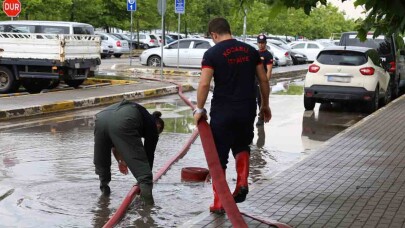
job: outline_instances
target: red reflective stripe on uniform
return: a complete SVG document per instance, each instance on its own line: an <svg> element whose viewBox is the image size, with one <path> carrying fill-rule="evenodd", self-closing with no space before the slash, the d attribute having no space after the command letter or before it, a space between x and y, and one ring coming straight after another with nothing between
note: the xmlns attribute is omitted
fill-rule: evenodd
<svg viewBox="0 0 405 228"><path fill-rule="evenodd" d="M211 69L213 69L213 67L209 66L202 66L202 69L206 68Z"/></svg>

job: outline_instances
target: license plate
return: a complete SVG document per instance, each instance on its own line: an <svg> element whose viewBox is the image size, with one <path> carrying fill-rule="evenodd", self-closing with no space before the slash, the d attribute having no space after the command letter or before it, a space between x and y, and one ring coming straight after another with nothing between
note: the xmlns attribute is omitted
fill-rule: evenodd
<svg viewBox="0 0 405 228"><path fill-rule="evenodd" d="M350 83L351 79L350 77L346 77L334 76L328 76L328 82L339 82L346 83Z"/></svg>

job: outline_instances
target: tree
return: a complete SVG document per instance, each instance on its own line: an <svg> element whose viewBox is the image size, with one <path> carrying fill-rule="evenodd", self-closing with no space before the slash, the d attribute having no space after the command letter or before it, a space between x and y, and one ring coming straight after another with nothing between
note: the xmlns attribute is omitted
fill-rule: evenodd
<svg viewBox="0 0 405 228"><path fill-rule="evenodd" d="M354 5L357 6L364 6L367 12L366 19L362 20L357 28L361 39L365 39L368 31L373 30L376 37L380 34L390 34L394 33L399 34L403 34L405 29L405 4L403 0L355 0ZM300 9L304 9L304 12L308 15L321 4L326 5L328 0L299 0L301 1L293 0L256 0L267 4L274 7L277 11L281 7ZM251 4L254 0L239 0L245 4ZM343 3L346 0L342 0Z"/></svg>

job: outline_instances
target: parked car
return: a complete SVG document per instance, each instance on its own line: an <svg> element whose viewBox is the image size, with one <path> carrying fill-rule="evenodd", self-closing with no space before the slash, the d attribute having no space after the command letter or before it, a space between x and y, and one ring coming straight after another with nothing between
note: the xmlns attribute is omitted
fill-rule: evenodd
<svg viewBox="0 0 405 228"><path fill-rule="evenodd" d="M259 48L257 42L248 41L245 43L247 43L253 47L257 50L259 50ZM276 60L274 56L274 52L269 45L266 45L266 49L271 53L273 57L273 61L275 62Z"/></svg>
<svg viewBox="0 0 405 228"><path fill-rule="evenodd" d="M100 50L100 54L101 58L110 58L114 53L113 45L110 44L104 40L102 40L101 43Z"/></svg>
<svg viewBox="0 0 405 228"><path fill-rule="evenodd" d="M183 39L184 38L182 34L168 34L168 37L169 35L172 39L176 40Z"/></svg>
<svg viewBox="0 0 405 228"><path fill-rule="evenodd" d="M362 47L342 46L332 46L326 48L321 51L314 63L310 65L304 81L304 106L306 110L313 110L316 103L352 101L361 101L365 103L367 112L372 112L378 109L380 105L388 103L391 99L390 74L386 71L390 68L383 66L375 49Z"/></svg>
<svg viewBox="0 0 405 228"><path fill-rule="evenodd" d="M167 35L165 37L165 45L169 44L175 41L173 38ZM159 37L159 44L161 45L163 41L162 42L162 37L161 35L157 36Z"/></svg>
<svg viewBox="0 0 405 228"><path fill-rule="evenodd" d="M203 56L206 51L211 47L215 45L211 39L197 38L188 38L179 40L167 45L163 49L163 62L164 66L177 66L177 62L178 52L179 50L179 66L183 67L187 67L200 68ZM161 62L161 48L152 48L142 52L140 56L140 61L142 65L155 66L160 66Z"/></svg>
<svg viewBox="0 0 405 228"><path fill-rule="evenodd" d="M374 48L377 50L382 61L390 63L391 67L389 70L392 79L391 88L394 99L399 95L399 87L405 88L405 72L402 71L405 67L405 62L401 60L401 54L400 49L404 47L404 43L402 39L396 39L394 35L387 36L383 35L373 38L373 32L368 33L366 41L362 42L357 37L357 32L346 32L342 33L339 45L342 46L358 46ZM405 54L403 51L402 54Z"/></svg>
<svg viewBox="0 0 405 228"><path fill-rule="evenodd" d="M276 61L277 66L286 66L293 65L293 62L289 50L287 50L272 43L268 42L267 43L267 44L273 52L275 54L273 55L276 59L277 57L277 63Z"/></svg>
<svg viewBox="0 0 405 228"><path fill-rule="evenodd" d="M307 57L308 61L313 62L316 58L320 51L326 47L331 46L333 45L329 43L318 42L316 41L294 41L296 42L291 42L290 46L293 51L296 51L305 54Z"/></svg>
<svg viewBox="0 0 405 228"><path fill-rule="evenodd" d="M130 48L133 49L137 49L139 48L139 44L135 39L131 40L130 36L125 35L127 34L117 33L113 33L111 34L122 40L126 40L128 43Z"/></svg>
<svg viewBox="0 0 405 228"><path fill-rule="evenodd" d="M139 43L140 47L144 49L150 49L148 48L158 47L160 46L159 41L157 36L153 34L139 33ZM134 35L133 40L138 41L138 34L136 33L134 33Z"/></svg>
<svg viewBox="0 0 405 228"><path fill-rule="evenodd" d="M113 46L114 52L114 54L113 54L116 58L120 58L122 55L123 54L128 54L130 50L129 49L129 45L127 41L126 40L122 40L115 36L111 34L97 31L95 34L100 36L101 40Z"/></svg>
<svg viewBox="0 0 405 228"><path fill-rule="evenodd" d="M307 63L308 59L306 55L302 53L291 49L291 47L287 45L287 44L281 41L273 39L267 39L267 42L273 43L274 44L289 51L290 55L291 55L292 61L294 65L303 64Z"/></svg>

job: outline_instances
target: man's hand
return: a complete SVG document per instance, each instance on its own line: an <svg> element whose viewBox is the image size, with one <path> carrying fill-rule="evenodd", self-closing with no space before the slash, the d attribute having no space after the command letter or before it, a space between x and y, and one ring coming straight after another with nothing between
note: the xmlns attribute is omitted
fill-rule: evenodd
<svg viewBox="0 0 405 228"><path fill-rule="evenodd" d="M118 166L119 170L122 174L127 175L128 173L128 168L126 163L124 163L126 162L122 160L118 162Z"/></svg>
<svg viewBox="0 0 405 228"><path fill-rule="evenodd" d="M194 116L194 121L196 126L201 119L203 120L207 120L208 118L206 114L204 113L198 113L197 115L197 112Z"/></svg>
<svg viewBox="0 0 405 228"><path fill-rule="evenodd" d="M193 112L195 125L199 124L198 123L201 119L206 120L208 119L206 110L204 108L203 111L198 111L194 110Z"/></svg>
<svg viewBox="0 0 405 228"><path fill-rule="evenodd" d="M264 121L266 123L270 121L272 117L272 115L270 107L263 107L263 105L260 109L259 115Z"/></svg>

